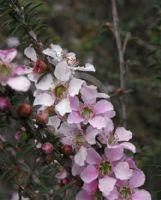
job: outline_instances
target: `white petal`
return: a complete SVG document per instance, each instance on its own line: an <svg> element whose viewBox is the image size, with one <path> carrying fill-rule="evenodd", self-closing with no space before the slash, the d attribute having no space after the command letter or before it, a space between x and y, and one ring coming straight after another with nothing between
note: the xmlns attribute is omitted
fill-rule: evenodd
<svg viewBox="0 0 161 200"><path fill-rule="evenodd" d="M81 147L77 153L76 154L74 158L75 163L79 166L84 166L87 155L87 149L85 147L81 146Z"/></svg>
<svg viewBox="0 0 161 200"><path fill-rule="evenodd" d="M69 68L68 67L67 63L64 61L59 63L56 65L56 66L54 74L58 80L63 81L68 81L71 75L71 72Z"/></svg>
<svg viewBox="0 0 161 200"><path fill-rule="evenodd" d="M7 83L11 88L17 91L20 91L25 92L29 90L31 84L30 82L26 77L22 76L17 76L19 77L11 78L9 79Z"/></svg>
<svg viewBox="0 0 161 200"><path fill-rule="evenodd" d="M28 58L34 62L38 61L37 60L37 55L35 49L31 47L27 47L24 51L24 53L26 56Z"/></svg>
<svg viewBox="0 0 161 200"><path fill-rule="evenodd" d="M47 93L42 93L37 96L36 97L33 104L34 106L39 105L49 106L53 105L54 101L54 98L50 97L52 96Z"/></svg>
<svg viewBox="0 0 161 200"><path fill-rule="evenodd" d="M69 85L69 89L68 90L71 97L72 95L72 97L78 94L79 94L79 92L83 83L84 83L84 81L80 79L74 78L70 81Z"/></svg>
<svg viewBox="0 0 161 200"><path fill-rule="evenodd" d="M67 113L73 112L72 111L69 100L67 99L63 99L62 101L58 103L55 107L56 111L58 111L61 116L63 116Z"/></svg>
<svg viewBox="0 0 161 200"><path fill-rule="evenodd" d="M104 93L98 93L97 96L99 98L104 98L107 99L111 97L107 94L105 93Z"/></svg>
<svg viewBox="0 0 161 200"><path fill-rule="evenodd" d="M30 80L33 82L37 82L41 75L42 74L30 73L32 74L28 74L29 81Z"/></svg>
<svg viewBox="0 0 161 200"><path fill-rule="evenodd" d="M84 71L88 71L95 72L96 71L93 65L89 63L86 63L84 67L80 67L80 66L74 68L75 70Z"/></svg>
<svg viewBox="0 0 161 200"><path fill-rule="evenodd" d="M55 115L56 116L49 117L48 124L46 125L51 126L52 126L57 130L60 124L61 120Z"/></svg>
<svg viewBox="0 0 161 200"><path fill-rule="evenodd" d="M36 85L35 85L37 89L44 90L48 90L53 87L54 83L53 79L51 75L52 74L48 74L44 76L41 80L36 83Z"/></svg>

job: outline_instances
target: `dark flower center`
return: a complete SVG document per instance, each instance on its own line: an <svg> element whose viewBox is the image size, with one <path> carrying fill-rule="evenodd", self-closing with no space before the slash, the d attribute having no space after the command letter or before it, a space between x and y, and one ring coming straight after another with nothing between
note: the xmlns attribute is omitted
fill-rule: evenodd
<svg viewBox="0 0 161 200"><path fill-rule="evenodd" d="M58 98L62 98L64 94L66 91L66 87L64 85L60 85L56 87L54 91L55 91L55 96Z"/></svg>
<svg viewBox="0 0 161 200"><path fill-rule="evenodd" d="M101 163L99 167L99 171L100 171L102 175L107 175L112 171L112 167L110 163L107 161L105 161Z"/></svg>
<svg viewBox="0 0 161 200"><path fill-rule="evenodd" d="M0 76L6 77L10 75L11 75L12 72L11 67L10 69L7 65L3 64L0 64Z"/></svg>
<svg viewBox="0 0 161 200"><path fill-rule="evenodd" d="M121 197L124 199L130 200L129 196L130 198L132 194L132 192L129 187L123 187L120 192Z"/></svg>
<svg viewBox="0 0 161 200"><path fill-rule="evenodd" d="M86 107L82 108L81 112L81 116L86 119L88 119L92 117L93 115L93 110L89 107Z"/></svg>

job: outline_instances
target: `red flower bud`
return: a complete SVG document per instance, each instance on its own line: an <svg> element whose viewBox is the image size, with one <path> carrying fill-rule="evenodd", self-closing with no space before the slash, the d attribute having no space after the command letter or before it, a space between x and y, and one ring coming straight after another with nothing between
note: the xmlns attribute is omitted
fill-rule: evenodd
<svg viewBox="0 0 161 200"><path fill-rule="evenodd" d="M124 89L122 88L118 88L116 89L116 93L118 96L122 96L124 93Z"/></svg>
<svg viewBox="0 0 161 200"><path fill-rule="evenodd" d="M9 100L5 97L0 97L0 111L3 112L7 111L10 105L10 104Z"/></svg>
<svg viewBox="0 0 161 200"><path fill-rule="evenodd" d="M46 63L45 62L41 60L37 60L37 61L33 69L33 72L38 73L42 73L46 72L48 67Z"/></svg>
<svg viewBox="0 0 161 200"><path fill-rule="evenodd" d="M68 156L72 154L73 153L73 149L71 145L64 145L62 148L62 152L66 155Z"/></svg>
<svg viewBox="0 0 161 200"><path fill-rule="evenodd" d="M67 178L63 178L65 179L61 179L60 184L60 185L64 186L62 185L65 185L69 183L69 179Z"/></svg>
<svg viewBox="0 0 161 200"><path fill-rule="evenodd" d="M42 151L46 154L51 154L53 152L54 148L52 144L50 143L44 143L42 146Z"/></svg>
<svg viewBox="0 0 161 200"><path fill-rule="evenodd" d="M37 124L43 125L47 123L48 121L48 117L47 113L43 112L39 112L38 114L37 112L36 119Z"/></svg>
<svg viewBox="0 0 161 200"><path fill-rule="evenodd" d="M18 108L18 112L20 115L21 116L27 118L31 116L32 112L32 108L30 104L25 103L21 104Z"/></svg>

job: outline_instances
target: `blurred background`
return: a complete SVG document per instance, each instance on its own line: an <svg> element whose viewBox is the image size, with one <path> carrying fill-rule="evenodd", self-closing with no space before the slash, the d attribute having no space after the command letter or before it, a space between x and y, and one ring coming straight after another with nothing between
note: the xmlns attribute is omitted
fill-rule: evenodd
<svg viewBox="0 0 161 200"><path fill-rule="evenodd" d="M160 0L118 0L118 6L122 38L125 38L128 33L129 39L125 56L127 67L127 88L130 92L126 94L127 98L127 109L128 121L127 119L128 128L133 132L134 136L133 142L136 144L138 151L136 157L139 166L145 171L147 178L145 188L151 192L154 200L161 200L161 108L161 5ZM90 62L94 64L97 70L94 75L101 81L112 96L110 100L114 103L117 114L116 124L120 125L120 120L119 116L120 110L120 101L117 92L119 87L119 66L117 49L114 36L111 30L112 14L110 0L40 0L33 1L44 3L38 9L37 17L46 25L39 37L46 45L53 43L57 43L71 51L76 52L78 59L81 63ZM20 50L23 46L22 37L16 38L14 33L6 33L5 29L1 25L0 32L0 48L17 46ZM27 2L22 0L22 5Z"/></svg>

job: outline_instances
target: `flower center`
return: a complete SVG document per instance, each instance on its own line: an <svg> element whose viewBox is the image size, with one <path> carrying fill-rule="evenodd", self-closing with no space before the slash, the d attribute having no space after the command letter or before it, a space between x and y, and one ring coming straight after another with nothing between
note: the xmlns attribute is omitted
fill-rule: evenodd
<svg viewBox="0 0 161 200"><path fill-rule="evenodd" d="M114 134L111 132L108 137L107 139L107 143L111 145L113 145L117 143L117 140Z"/></svg>
<svg viewBox="0 0 161 200"><path fill-rule="evenodd" d="M54 93L55 91L55 96L58 98L62 98L63 97L65 92L66 92L66 87L64 85L60 85L56 87L55 86Z"/></svg>
<svg viewBox="0 0 161 200"><path fill-rule="evenodd" d="M6 77L10 75L11 75L12 71L10 67L2 63L1 65L0 63L0 76L5 77Z"/></svg>
<svg viewBox="0 0 161 200"><path fill-rule="evenodd" d="M82 146L85 142L85 140L84 136L80 133L76 136L76 143L78 146Z"/></svg>
<svg viewBox="0 0 161 200"><path fill-rule="evenodd" d="M132 192L129 187L123 187L120 192L121 197L124 199L131 200L130 198L132 194Z"/></svg>
<svg viewBox="0 0 161 200"><path fill-rule="evenodd" d="M105 161L101 163L99 167L99 171L100 171L102 175L107 175L112 171L112 167L110 163L107 161Z"/></svg>
<svg viewBox="0 0 161 200"><path fill-rule="evenodd" d="M81 116L86 119L88 119L92 117L93 115L93 110L89 107L83 107L81 111Z"/></svg>

